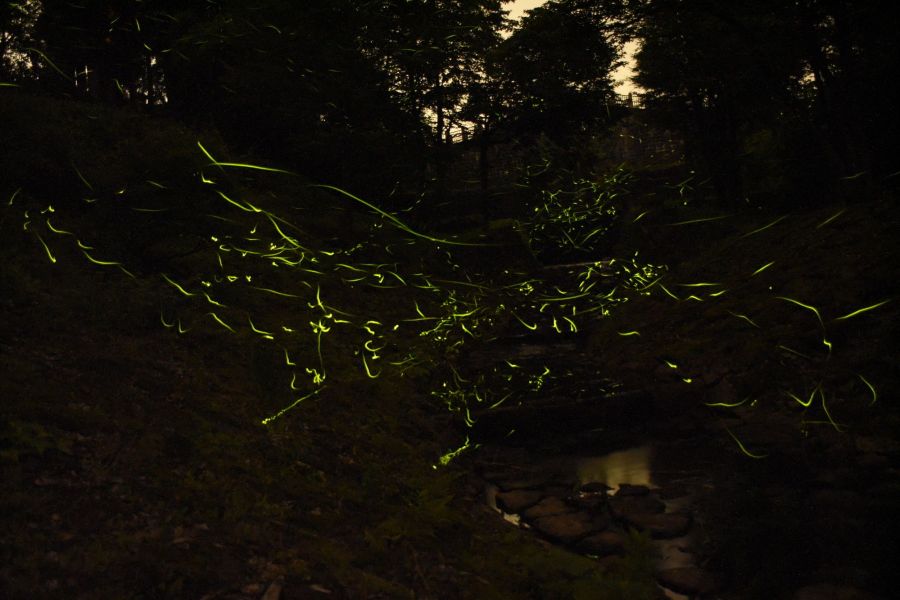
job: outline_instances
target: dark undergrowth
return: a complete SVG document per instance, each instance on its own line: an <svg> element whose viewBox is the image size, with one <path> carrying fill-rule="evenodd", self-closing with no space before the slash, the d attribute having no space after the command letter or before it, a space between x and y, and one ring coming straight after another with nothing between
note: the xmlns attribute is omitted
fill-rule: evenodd
<svg viewBox="0 0 900 600"><path fill-rule="evenodd" d="M462 443L451 414L431 393L439 346L420 333L436 326L415 312L453 311L444 294L427 288L426 274L454 275L440 242L418 239L339 193L327 193L289 175L210 164L228 155L212 135L189 132L171 122L93 105L7 94L3 101L3 146L2 281L3 293L0 464L2 468L0 574L3 597L128 598L258 598L270 585L283 585L283 598L327 597L340 598L634 598L655 596L646 549L607 568L508 528L482 505L468 472L440 458Z"/></svg>
<svg viewBox="0 0 900 600"><path fill-rule="evenodd" d="M502 522L481 503L479 485L450 453L464 444L468 408L504 390L471 390L452 366L471 341L541 327L551 335L585 333L600 369L626 386L647 388L701 418L737 414L722 436L732 452L756 456L777 452L770 437L753 434L773 421L795 440L896 428L897 351L896 204L883 198L789 214L723 214L684 202L685 189L674 186L657 196L623 192L616 197L619 235L609 249L623 267L606 267L627 295L602 301L584 268L551 298L527 249L515 246L523 227L500 221L449 239L421 231L363 204L364 196L317 187L290 174L255 169L232 157L214 133L189 131L163 118L7 92L0 101L5 123L0 132L2 271L0 451L0 594L10 597L121 598L259 598L270 585L283 585L283 598L655 598L651 554L638 542L626 558L603 565L550 545Z"/></svg>

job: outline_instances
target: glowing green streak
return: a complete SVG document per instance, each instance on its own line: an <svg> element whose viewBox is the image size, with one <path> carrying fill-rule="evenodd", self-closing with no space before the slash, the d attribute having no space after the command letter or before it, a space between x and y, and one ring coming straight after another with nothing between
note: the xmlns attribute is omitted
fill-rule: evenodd
<svg viewBox="0 0 900 600"><path fill-rule="evenodd" d="M489 291L493 291L490 287L469 282L456 280L438 279L434 280L443 283L463 286L467 287L471 287L482 290Z"/></svg>
<svg viewBox="0 0 900 600"><path fill-rule="evenodd" d="M135 276L122 266L121 263L113 261L104 261L96 259L90 256L87 251L83 249L83 253L88 260L93 263L102 266L115 266L119 267L122 271L131 277L135 279Z"/></svg>
<svg viewBox="0 0 900 600"><path fill-rule="evenodd" d="M383 349L386 346L382 346L377 348L370 348L369 345L375 341L373 340L369 340L364 343L364 345L365 349L373 353L373 359L377 357L377 352Z"/></svg>
<svg viewBox="0 0 900 600"><path fill-rule="evenodd" d="M727 288L713 293L709 293L709 297L718 297L728 292Z"/></svg>
<svg viewBox="0 0 900 600"><path fill-rule="evenodd" d="M284 297L295 298L299 298L300 296L267 288L258 287L254 286L249 286L253 289L265 292ZM302 282L309 287L312 287L305 282Z"/></svg>
<svg viewBox="0 0 900 600"><path fill-rule="evenodd" d="M86 179L73 163L73 165L72 166L79 178L85 185L86 187L92 191L94 191L94 189L90 182L86 180Z"/></svg>
<svg viewBox="0 0 900 600"><path fill-rule="evenodd" d="M872 394L872 400L870 406L875 404L877 400L877 394L876 390L872 384L861 375L857 375L864 384L868 387Z"/></svg>
<svg viewBox="0 0 900 600"><path fill-rule="evenodd" d="M276 231L283 239L291 244L295 248L302 248L307 251L307 249L302 247L296 239L285 234L278 225L276 221L280 221L285 224L296 229L295 226L281 218L277 217L266 211L262 211L272 224ZM314 258L312 262L317 262Z"/></svg>
<svg viewBox="0 0 900 600"><path fill-rule="evenodd" d="M571 319L567 317L563 316L562 318L569 323L570 327L570 331L576 334L578 330L576 325L574 321Z"/></svg>
<svg viewBox="0 0 900 600"><path fill-rule="evenodd" d="M729 435L736 443L742 452L742 453L751 458L756 459L760 459L764 458L768 456L767 454L762 454L760 455L751 453L736 436L732 433L730 429L726 427L726 431Z"/></svg>
<svg viewBox="0 0 900 600"><path fill-rule="evenodd" d="M57 260L52 253L49 248L40 235L36 233L36 235L43 247L51 263L56 264Z"/></svg>
<svg viewBox="0 0 900 600"><path fill-rule="evenodd" d="M210 160L213 165L220 167L226 167L241 168L271 172L276 172L291 175L297 175L294 173L286 170L250 164L242 163L221 162L216 160L203 146L198 140L197 145L201 150Z"/></svg>
<svg viewBox="0 0 900 600"><path fill-rule="evenodd" d="M44 53L37 49L28 47L24 49L26 50L34 52L40 56L58 73L64 78L72 82L72 78L66 74L50 59Z"/></svg>
<svg viewBox="0 0 900 600"><path fill-rule="evenodd" d="M499 406L504 402L511 396L512 396L512 392L510 392L507 394L498 401L490 406L489 405L489 409L493 409Z"/></svg>
<svg viewBox="0 0 900 600"><path fill-rule="evenodd" d="M295 175L297 174L287 170L276 168L243 163L221 162L214 162L215 166L223 167L242 168L246 169L280 173L291 175Z"/></svg>
<svg viewBox="0 0 900 600"><path fill-rule="evenodd" d="M238 202L230 198L222 192L217 190L217 193L225 200L243 211L253 213L259 213L263 211L249 204L249 203L245 206Z"/></svg>
<svg viewBox="0 0 900 600"><path fill-rule="evenodd" d="M811 357L800 352L783 345L778 345L777 347L796 355L808 360L812 360L812 358Z"/></svg>
<svg viewBox="0 0 900 600"><path fill-rule="evenodd" d="M49 230L55 233L65 235L75 235L71 232L54 228L50 222L49 217L46 221L47 226Z"/></svg>
<svg viewBox="0 0 900 600"><path fill-rule="evenodd" d="M288 353L287 348L283 349L285 360L287 366L296 366L296 363L291 361Z"/></svg>
<svg viewBox="0 0 900 600"><path fill-rule="evenodd" d="M667 224L670 226L678 226L698 223L714 221L724 219L730 217L730 215L722 215L720 216L703 218L685 221L675 223Z"/></svg>
<svg viewBox="0 0 900 600"><path fill-rule="evenodd" d="M216 164L218 161L214 158L212 156L198 140L197 143L198 146L205 156L210 160L212 164ZM206 180L201 172L201 177L204 183L214 183L214 182Z"/></svg>
<svg viewBox="0 0 900 600"><path fill-rule="evenodd" d="M221 325L233 333L237 333L234 329L226 323L213 312L207 313L207 315L211 316Z"/></svg>
<svg viewBox="0 0 900 600"><path fill-rule="evenodd" d="M414 236L436 243L444 243L452 245L471 246L487 246L488 244L467 243L438 238L417 232L391 214L373 204L362 199L338 187L325 184L316 184L311 187L318 187L331 190L339 193L355 201L364 205L381 215L398 228Z"/></svg>
<svg viewBox="0 0 900 600"><path fill-rule="evenodd" d="M309 394L298 399L291 404L274 415L270 417L266 418L261 421L261 424L266 425L279 418L289 411L295 407L301 402L319 393L324 387L315 390Z"/></svg>
<svg viewBox="0 0 900 600"><path fill-rule="evenodd" d="M167 328L171 328L175 326L174 322L170 324L165 321L163 312L161 310L160 315L160 319L162 324Z"/></svg>
<svg viewBox="0 0 900 600"><path fill-rule="evenodd" d="M650 210L646 210L637 216L632 222L633 223L635 223L642 218L647 214L651 211Z"/></svg>
<svg viewBox="0 0 900 600"><path fill-rule="evenodd" d="M537 330L538 326L537 324L531 325L527 323L518 316L515 312L511 311L510 311L513 316L524 326L530 330L533 331Z"/></svg>
<svg viewBox="0 0 900 600"><path fill-rule="evenodd" d="M702 283L679 284L676 284L681 287L714 287L721 286L721 283L700 282Z"/></svg>
<svg viewBox="0 0 900 600"><path fill-rule="evenodd" d="M20 87L20 85L18 84L6 82L0 82L0 87Z"/></svg>
<svg viewBox="0 0 900 600"><path fill-rule="evenodd" d="M664 276L660 276L648 284L638 289L637 291L642 292L647 290L651 288L659 282L663 277ZM592 287L595 284L591 284Z"/></svg>
<svg viewBox="0 0 900 600"><path fill-rule="evenodd" d="M415 360L415 356L410 356L400 361L389 361L388 365L389 364L393 366L402 366L406 364Z"/></svg>
<svg viewBox="0 0 900 600"><path fill-rule="evenodd" d="M196 293L191 293L187 291L180 285L171 279L165 274L160 275L169 283L177 289L184 295L188 297L196 296Z"/></svg>
<svg viewBox="0 0 900 600"><path fill-rule="evenodd" d="M535 299L537 300L549 302L564 302L578 299L586 297L589 295L587 292L579 294L570 296L556 297L540 297Z"/></svg>
<svg viewBox="0 0 900 600"><path fill-rule="evenodd" d="M747 397L739 402L735 403L727 403L723 402L715 403L705 403L706 406L712 407L716 407L733 408L743 405L747 401Z"/></svg>
<svg viewBox="0 0 900 600"><path fill-rule="evenodd" d="M859 309L843 316L839 317L833 320L843 320L851 318L868 311L878 308L891 301L892 300L888 299L883 301L876 304Z"/></svg>
<svg viewBox="0 0 900 600"><path fill-rule="evenodd" d="M507 360L503 361L505 362L512 368L522 368L520 365L513 363Z"/></svg>
<svg viewBox="0 0 900 600"><path fill-rule="evenodd" d="M273 335L269 332L264 331L257 329L252 321L248 315L248 320L252 331L258 334L267 339L272 340L274 339Z"/></svg>
<svg viewBox="0 0 900 600"><path fill-rule="evenodd" d="M367 273L365 270L361 269L358 268L345 263L335 263L335 267L340 267L344 268L358 272Z"/></svg>
<svg viewBox="0 0 900 600"><path fill-rule="evenodd" d="M674 369L678 369L678 365L672 362L665 359L663 359L663 361L669 368Z"/></svg>
<svg viewBox="0 0 900 600"><path fill-rule="evenodd" d="M636 336L640 336L640 333L637 331L630 331L626 332L617 332L617 334L623 337Z"/></svg>
<svg viewBox="0 0 900 600"><path fill-rule="evenodd" d="M842 209L833 215L817 225L817 229L825 226L836 219L846 211L846 209Z"/></svg>
<svg viewBox="0 0 900 600"><path fill-rule="evenodd" d="M470 381L464 378L463 378L457 369L451 364L449 365L454 376L454 380L457 386L463 383L467 383Z"/></svg>
<svg viewBox="0 0 900 600"><path fill-rule="evenodd" d="M771 266L776 262L772 261L762 266L755 271L753 272L751 276L755 276L762 272Z"/></svg>
<svg viewBox="0 0 900 600"><path fill-rule="evenodd" d="M681 301L679 300L681 299L676 296L664 286L665 285L660 284L660 288L669 296L677 301Z"/></svg>
<svg viewBox="0 0 900 600"><path fill-rule="evenodd" d="M407 285L406 281L398 274L393 271L387 269L387 273L391 275L400 281L403 285Z"/></svg>
<svg viewBox="0 0 900 600"><path fill-rule="evenodd" d="M759 326L752 320L747 316L742 314L731 312L733 311L726 311L733 316L737 317L744 320L750 324L754 327L759 328Z"/></svg>
<svg viewBox="0 0 900 600"><path fill-rule="evenodd" d="M362 358L362 362L366 373L369 378L374 379L381 375L381 371L373 375L367 362L364 354L365 353L361 354Z"/></svg>
<svg viewBox="0 0 900 600"><path fill-rule="evenodd" d="M791 298L779 296L776 296L777 299L780 299L794 304L811 311L816 315L819 321L824 329L824 323L818 310L814 307Z"/></svg>
<svg viewBox="0 0 900 600"><path fill-rule="evenodd" d="M825 396L820 387L819 392L821 399L822 406L830 424L834 427L836 431L840 432L844 432L843 426L835 422L827 408Z"/></svg>
<svg viewBox="0 0 900 600"><path fill-rule="evenodd" d="M8 202L8 206L12 206L15 199L22 189L23 188L19 187L13 193L10 198Z"/></svg>
<svg viewBox="0 0 900 600"><path fill-rule="evenodd" d="M152 180L147 180L145 181L154 187L155 187L159 189L164 189L162 190L168 189L168 188L160 183L157 182Z"/></svg>
<svg viewBox="0 0 900 600"><path fill-rule="evenodd" d="M804 401L790 391L783 392L798 403L805 408L808 408L811 404L816 392L820 388L817 386L813 391L810 396L808 400Z"/></svg>
<svg viewBox="0 0 900 600"><path fill-rule="evenodd" d="M462 453L471 447L470 441L467 435L464 445L456 449L445 454L439 458L439 464L442 466L446 466L454 459Z"/></svg>
<svg viewBox="0 0 900 600"><path fill-rule="evenodd" d="M741 236L741 238L745 238L765 230L775 225L786 218L787 218L787 215L780 217L774 221L760 228L747 233Z"/></svg>

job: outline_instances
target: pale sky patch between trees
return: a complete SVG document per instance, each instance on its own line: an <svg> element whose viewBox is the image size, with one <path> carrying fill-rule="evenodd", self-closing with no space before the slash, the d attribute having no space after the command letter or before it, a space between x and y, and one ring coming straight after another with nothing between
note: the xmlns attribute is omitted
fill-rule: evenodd
<svg viewBox="0 0 900 600"><path fill-rule="evenodd" d="M631 77L635 75L635 64L634 55L637 49L637 41L629 41L624 48L624 54L625 64L614 71L612 75L613 79L616 83L614 88L615 92L621 95L626 95L630 93L639 92L640 88L631 81ZM504 7L509 11L509 18L514 19L519 19L524 16L525 12L544 4L546 0L514 0Z"/></svg>

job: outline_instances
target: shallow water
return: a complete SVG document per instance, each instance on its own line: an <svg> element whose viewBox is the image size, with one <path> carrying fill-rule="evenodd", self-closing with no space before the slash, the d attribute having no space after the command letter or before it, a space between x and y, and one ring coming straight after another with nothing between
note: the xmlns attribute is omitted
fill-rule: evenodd
<svg viewBox="0 0 900 600"><path fill-rule="evenodd" d="M621 484L654 486L652 479L651 464L653 453L652 446L644 445L599 456L580 459L576 465L576 473L578 481L582 485L593 482L603 483L612 488L611 493L615 492Z"/></svg>

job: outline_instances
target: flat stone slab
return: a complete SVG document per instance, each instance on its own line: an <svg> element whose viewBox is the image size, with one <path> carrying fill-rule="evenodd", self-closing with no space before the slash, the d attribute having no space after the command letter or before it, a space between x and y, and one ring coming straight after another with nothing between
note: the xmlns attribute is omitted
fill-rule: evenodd
<svg viewBox="0 0 900 600"><path fill-rule="evenodd" d="M514 513L520 513L524 510L538 503L543 496L542 492L534 490L513 490L508 492L498 492L496 495L496 503L499 508L505 512Z"/></svg>
<svg viewBox="0 0 900 600"><path fill-rule="evenodd" d="M625 483L621 483L614 497L636 496L647 496L650 491L649 487L645 485L634 485Z"/></svg>
<svg viewBox="0 0 900 600"><path fill-rule="evenodd" d="M522 514L527 519L532 520L544 517L574 512L577 510L558 497L547 497L540 501L532 507L525 510Z"/></svg>
<svg viewBox="0 0 900 600"><path fill-rule="evenodd" d="M665 504L653 495L646 495L644 496L615 496L609 499L610 510L614 516L628 520L637 515L649 515L661 513L665 510Z"/></svg>
<svg viewBox="0 0 900 600"><path fill-rule="evenodd" d="M609 525L609 521L605 516L593 515L587 512L575 512L542 517L531 522L533 528L545 537L563 544L572 544L590 535L606 529Z"/></svg>
<svg viewBox="0 0 900 600"><path fill-rule="evenodd" d="M605 504L607 500L606 494L600 493L591 493L581 492L570 498L570 502L577 507L587 509L597 509Z"/></svg>
<svg viewBox="0 0 900 600"><path fill-rule="evenodd" d="M717 586L716 581L712 574L697 567L682 567L662 570L657 573L657 580L661 585L678 593L690 596L705 596L713 593Z"/></svg>
<svg viewBox="0 0 900 600"><path fill-rule="evenodd" d="M605 492L612 489L614 489L605 483L601 482L590 482L581 486L581 491L590 493Z"/></svg>
<svg viewBox="0 0 900 600"><path fill-rule="evenodd" d="M621 533L614 531L603 531L592 535L581 540L577 545L577 549L587 554L599 556L624 555L625 549L626 537Z"/></svg>
<svg viewBox="0 0 900 600"><path fill-rule="evenodd" d="M679 537L685 535L689 530L691 523L691 519L689 515L680 513L660 513L651 515L639 514L633 515L626 518L627 522L641 530L648 531L653 538L658 539L669 539Z"/></svg>

